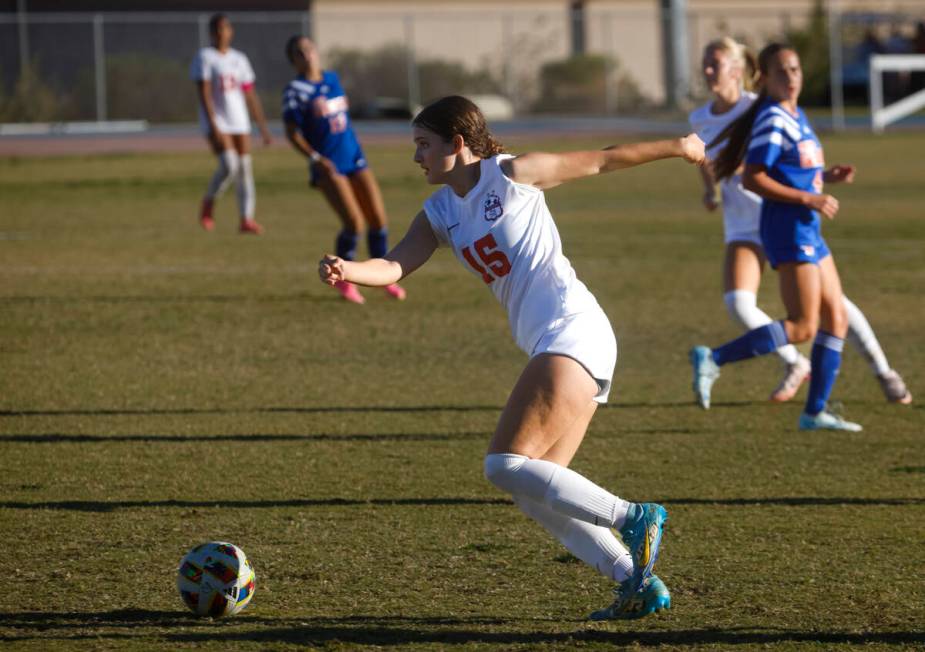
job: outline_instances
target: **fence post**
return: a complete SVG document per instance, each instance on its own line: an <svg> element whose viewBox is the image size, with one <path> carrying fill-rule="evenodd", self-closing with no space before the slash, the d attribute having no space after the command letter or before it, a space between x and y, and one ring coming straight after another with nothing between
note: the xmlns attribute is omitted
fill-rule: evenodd
<svg viewBox="0 0 925 652"><path fill-rule="evenodd" d="M198 16L198 29L199 45L200 49L204 48L209 46L208 21L208 18L206 14L200 13Z"/></svg>
<svg viewBox="0 0 925 652"><path fill-rule="evenodd" d="M420 85L414 46L414 17L410 14L405 14L404 19L404 31L407 55L408 97L409 111L413 112L420 103Z"/></svg>
<svg viewBox="0 0 925 652"><path fill-rule="evenodd" d="M829 54L832 124L835 131L844 131L846 127L845 121L842 68L841 12L838 0L831 0L828 4Z"/></svg>
<svg viewBox="0 0 925 652"><path fill-rule="evenodd" d="M505 94L511 102L517 105L514 96L514 82L511 61L511 57L504 55L508 48L513 47L513 37L512 18L510 14L504 13L501 19L501 42L502 82Z"/></svg>
<svg viewBox="0 0 925 652"><path fill-rule="evenodd" d="M29 59L28 28L25 0L17 0L17 14L18 30L20 73L21 78L25 78L29 65Z"/></svg>
<svg viewBox="0 0 925 652"><path fill-rule="evenodd" d="M107 121L107 115L106 98L107 94L106 81L105 58L103 36L103 15L97 12L93 19L94 56L95 70L96 104L96 118L98 122Z"/></svg>
<svg viewBox="0 0 925 652"><path fill-rule="evenodd" d="M617 112L618 92L617 66L615 62L615 54L612 49L614 43L613 38L613 31L612 27L613 15L609 13L603 16L601 21L603 49L605 53L605 91L604 106L606 115L612 114Z"/></svg>

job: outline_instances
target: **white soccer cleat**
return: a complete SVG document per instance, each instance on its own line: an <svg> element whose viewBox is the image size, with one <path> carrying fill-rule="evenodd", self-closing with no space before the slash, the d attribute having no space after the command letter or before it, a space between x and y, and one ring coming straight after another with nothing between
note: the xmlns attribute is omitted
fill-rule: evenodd
<svg viewBox="0 0 925 652"><path fill-rule="evenodd" d="M877 376L879 382L882 390L888 402L903 404L910 404L912 401L912 395L908 390L901 376L895 370L891 369L885 373Z"/></svg>
<svg viewBox="0 0 925 652"><path fill-rule="evenodd" d="M799 430L833 430L853 432L863 431L863 427L859 424L847 421L841 417L824 410L815 415L811 415L806 413L802 413L799 420Z"/></svg>

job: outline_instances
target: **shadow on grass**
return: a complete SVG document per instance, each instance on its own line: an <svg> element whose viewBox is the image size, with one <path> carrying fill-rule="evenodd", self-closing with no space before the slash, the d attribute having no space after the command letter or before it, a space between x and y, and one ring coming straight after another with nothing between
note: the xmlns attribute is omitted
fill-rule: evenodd
<svg viewBox="0 0 925 652"><path fill-rule="evenodd" d="M29 510L42 509L87 512L110 512L121 509L154 508L185 508L252 509L290 507L294 508L358 506L433 506L478 505L482 506L513 505L510 500L503 498L430 497L432 498L401 498L349 499L343 498L268 500L203 500L199 501L173 500L82 501L78 500L35 502L0 501L0 508Z"/></svg>
<svg viewBox="0 0 925 652"><path fill-rule="evenodd" d="M53 510L106 513L122 509L155 508L190 508L245 509L373 506L508 506L513 504L511 500L504 498L456 497L430 497L426 498L379 498L361 499L343 498L267 500L138 500L108 501L79 500L34 502L16 501L0 501L0 508L26 510ZM722 498L683 498L661 499L657 501L669 507L681 505L740 506L779 506L802 507L831 506L904 506L925 504L925 498L798 497Z"/></svg>
<svg viewBox="0 0 925 652"><path fill-rule="evenodd" d="M409 413L502 411L503 405L428 405L406 406L278 406L239 408L134 408L58 409L0 409L0 417L85 416L192 415L281 413L304 414L337 413ZM651 402L615 403L600 405L601 410L612 410L646 408L695 408L694 401L678 401L676 402ZM743 407L757 405L766 406L768 401L730 401L714 403L712 407L719 408Z"/></svg>
<svg viewBox="0 0 925 652"><path fill-rule="evenodd" d="M0 442L33 443L99 443L122 442L215 442L224 441L257 442L314 441L365 441L369 442L400 441L457 441L475 439L488 439L490 433L480 431L442 434L414 433L352 434L295 434L291 435L273 434L198 435L162 435L148 434L126 435L95 435L50 433L52 434L24 434L0 435Z"/></svg>
<svg viewBox="0 0 925 652"><path fill-rule="evenodd" d="M925 642L925 632L907 631L856 632L794 630L754 627L627 631L631 624L619 625L620 631L609 630L614 625L591 625L585 622L544 618L438 617L356 616L341 618L267 618L246 614L230 620L214 622L200 620L183 612L148 612L140 610L118 610L109 612L63 613L26 612L0 614L0 625L19 632L10 636L0 636L5 641L51 638L70 640L89 639L123 639L128 635L122 631L108 632L107 629L133 629L132 638L139 642L149 638L181 644L225 644L230 646L239 643L321 645L325 644L394 646L486 644L499 647L521 645L603 643L612 645L653 647L668 645L769 645L801 642L833 645L912 644ZM555 626L573 631L541 631ZM168 631L182 626L183 631Z"/></svg>

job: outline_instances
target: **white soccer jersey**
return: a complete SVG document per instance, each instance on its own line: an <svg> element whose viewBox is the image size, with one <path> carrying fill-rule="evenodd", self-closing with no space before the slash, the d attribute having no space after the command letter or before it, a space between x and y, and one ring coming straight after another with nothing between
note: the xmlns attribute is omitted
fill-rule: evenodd
<svg viewBox="0 0 925 652"><path fill-rule="evenodd" d="M224 133L237 134L250 133L251 128L249 115L243 91L252 86L255 80L255 76L249 60L242 52L232 49L223 53L213 47L201 48L192 62L190 76L195 81L211 81L211 95L218 129ZM209 125L204 109L200 104L199 111L200 125L204 133L208 133Z"/></svg>
<svg viewBox="0 0 925 652"><path fill-rule="evenodd" d="M511 155L499 155L480 161L480 180L464 197L460 198L447 185L438 190L425 201L424 210L440 245L451 247L456 257L488 286L507 312L512 333L518 346L529 355L533 354L540 337L568 316L591 311L602 312L595 298L576 275L569 261L563 254L559 235L541 190L515 182L503 174L499 164Z"/></svg>
<svg viewBox="0 0 925 652"><path fill-rule="evenodd" d="M751 241L760 245L760 225L761 197L743 188L741 174L735 174L720 182L724 219L725 241ZM689 115L690 126L704 142L710 144L726 126L739 117L752 105L757 95L750 92L744 92L737 103L730 111L716 115L711 111L712 101L698 108ZM720 143L707 149L707 158L711 160L718 155L725 143Z"/></svg>

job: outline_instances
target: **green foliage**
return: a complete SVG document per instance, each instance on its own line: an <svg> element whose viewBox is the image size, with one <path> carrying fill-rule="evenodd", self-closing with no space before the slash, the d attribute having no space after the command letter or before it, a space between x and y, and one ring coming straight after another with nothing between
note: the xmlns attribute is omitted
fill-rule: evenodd
<svg viewBox="0 0 925 652"><path fill-rule="evenodd" d="M178 61L148 54L131 53L133 54L109 55L106 59L107 111L109 119L144 119L154 122L187 122L195 120L197 102L193 85L189 78L187 67ZM81 110L84 115L95 115L95 76L92 68L86 68L79 75L78 88L82 91L77 94L82 99Z"/></svg>
<svg viewBox="0 0 925 652"><path fill-rule="evenodd" d="M590 113L604 113L608 110L607 89L608 75L615 79L615 87L609 91L614 95L614 102L610 109L634 109L644 104L644 99L636 84L629 75L621 72L617 61L600 55L580 55L546 63L540 69L540 93L533 110L539 112Z"/></svg>
<svg viewBox="0 0 925 652"><path fill-rule="evenodd" d="M73 98L70 94L56 91L42 79L39 62L29 62L19 74L9 97L0 96L0 122L54 122L73 118L75 114Z"/></svg>
<svg viewBox="0 0 925 652"><path fill-rule="evenodd" d="M408 98L408 49L400 44L390 44L371 51L348 49L334 49L327 53L325 65L338 73L354 108L361 111L380 97L398 98L404 100ZM435 59L417 61L417 73L420 86L420 98L424 101L450 94L495 93L499 91L499 84L487 69L471 70L460 63Z"/></svg>
<svg viewBox="0 0 925 652"><path fill-rule="evenodd" d="M788 42L795 47L799 55L803 73L803 88L800 98L800 104L810 106L828 105L830 101L830 65L828 19L823 0L815 0L807 25L802 29L791 30L787 35Z"/></svg>

